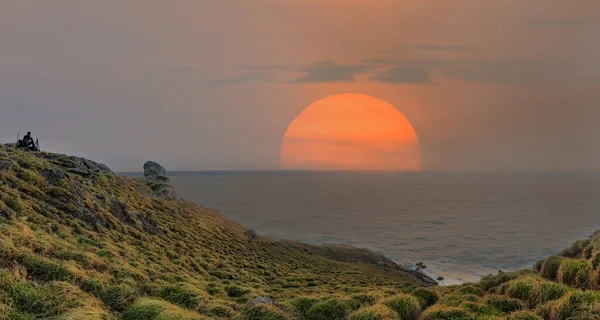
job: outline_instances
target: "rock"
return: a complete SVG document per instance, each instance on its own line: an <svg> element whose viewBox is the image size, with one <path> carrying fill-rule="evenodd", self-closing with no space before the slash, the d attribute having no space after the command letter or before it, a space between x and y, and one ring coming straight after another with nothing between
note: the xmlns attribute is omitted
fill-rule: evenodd
<svg viewBox="0 0 600 320"><path fill-rule="evenodd" d="M260 296L249 302L249 306L253 306L259 304L264 304L272 306L275 305L275 301L271 298L267 297L262 297Z"/></svg>
<svg viewBox="0 0 600 320"><path fill-rule="evenodd" d="M147 161L143 166L144 170L144 175L147 179L152 180L158 180L160 176L166 178L167 174L167 173L166 169L159 164L155 162L151 161Z"/></svg>
<svg viewBox="0 0 600 320"><path fill-rule="evenodd" d="M144 170L144 175L150 187L154 192L157 197L167 200L173 201L177 199L176 193L175 189L168 178L166 169L159 164L155 162L151 161L147 161L143 166Z"/></svg>
<svg viewBox="0 0 600 320"><path fill-rule="evenodd" d="M116 218L125 223L127 219L127 206L126 204L121 202L117 197L112 197L110 200L110 211Z"/></svg>
<svg viewBox="0 0 600 320"><path fill-rule="evenodd" d="M98 175L100 173L113 173L106 165L95 162L84 158L54 154L44 154L44 157L54 164L60 167L64 168L69 172L86 177L90 177Z"/></svg>
<svg viewBox="0 0 600 320"><path fill-rule="evenodd" d="M101 172L112 173L113 171L107 166L101 163L96 163L98 167L98 168Z"/></svg>
<svg viewBox="0 0 600 320"><path fill-rule="evenodd" d="M10 160L4 160L0 161L0 172L6 172L10 170L15 163L14 161Z"/></svg>
<svg viewBox="0 0 600 320"><path fill-rule="evenodd" d="M106 209L106 198L104 194L105 193L97 192L99 193L95 193L95 196L98 201L100 205L103 209Z"/></svg>
<svg viewBox="0 0 600 320"><path fill-rule="evenodd" d="M107 228L111 228L112 224L107 221L104 217L87 209L88 208L81 208L76 212L75 216L79 219L83 221L90 226L95 227L93 228L98 228L99 225Z"/></svg>
<svg viewBox="0 0 600 320"><path fill-rule="evenodd" d="M143 229L145 231L151 234L155 235L159 233L159 229L157 223L151 218L149 214L144 213L135 211L130 211L129 213L128 211L128 216L132 219L136 220L140 222Z"/></svg>
<svg viewBox="0 0 600 320"><path fill-rule="evenodd" d="M245 233L249 241L253 241L257 239L259 237L254 229L246 229Z"/></svg>
<svg viewBox="0 0 600 320"><path fill-rule="evenodd" d="M51 168L53 169L46 170L42 172L41 173L41 174L46 180L50 185L55 186L59 183L59 181L67 177L65 172L61 169L57 168Z"/></svg>

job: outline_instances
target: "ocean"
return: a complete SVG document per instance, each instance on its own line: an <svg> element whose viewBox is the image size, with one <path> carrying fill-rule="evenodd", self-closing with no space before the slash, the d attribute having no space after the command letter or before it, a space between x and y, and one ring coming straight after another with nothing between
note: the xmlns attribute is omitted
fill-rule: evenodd
<svg viewBox="0 0 600 320"><path fill-rule="evenodd" d="M207 207L217 208L225 215L264 236L316 244L342 243L371 249L409 267L421 261L427 266L427 272L436 277L443 276L446 284L474 281L486 274L531 267L535 261L555 253L600 228L600 175L581 173L501 173L445 172L395 173L385 172L273 172L180 172L169 174L180 197Z"/></svg>

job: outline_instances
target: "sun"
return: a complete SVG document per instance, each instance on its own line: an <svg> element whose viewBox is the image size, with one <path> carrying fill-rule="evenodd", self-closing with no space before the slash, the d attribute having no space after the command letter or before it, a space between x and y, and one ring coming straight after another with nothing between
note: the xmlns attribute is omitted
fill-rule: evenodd
<svg viewBox="0 0 600 320"><path fill-rule="evenodd" d="M379 170L402 171L417 171L421 169L421 154L418 136L406 117L389 103L364 94L338 94L315 102L298 115L288 127L281 146L280 161L281 168L287 170Z"/></svg>

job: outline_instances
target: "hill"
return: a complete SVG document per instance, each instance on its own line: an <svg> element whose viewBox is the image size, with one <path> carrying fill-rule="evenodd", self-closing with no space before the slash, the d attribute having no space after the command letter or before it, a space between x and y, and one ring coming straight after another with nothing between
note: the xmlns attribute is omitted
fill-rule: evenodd
<svg viewBox="0 0 600 320"><path fill-rule="evenodd" d="M127 320L214 319L252 319L365 320L388 319L426 320L437 319L461 320L482 319L600 319L600 237L600 233L578 242L554 256L536 263L533 269L486 276L480 282L436 288L431 280L368 250L342 246L314 246L262 237L229 219L215 210L177 199L167 179L156 164L147 166L148 178L127 178L114 173L105 166L83 158L47 153L25 152L0 144L0 319L123 319Z"/></svg>
<svg viewBox="0 0 600 320"><path fill-rule="evenodd" d="M258 307L285 316L288 312L275 306L300 296L323 297L367 291L373 288L393 291L406 286L419 286L431 281L367 250L342 247L320 247L260 237L215 210L179 200L164 192L165 177L159 175L153 179L124 177L112 172L105 166L86 159L55 154L20 151L9 146L0 146L0 314L10 318L109 319L113 318L152 319L149 315L137 316L135 312L180 313L192 318L230 318L242 316L247 311L249 302L259 297L270 298Z"/></svg>

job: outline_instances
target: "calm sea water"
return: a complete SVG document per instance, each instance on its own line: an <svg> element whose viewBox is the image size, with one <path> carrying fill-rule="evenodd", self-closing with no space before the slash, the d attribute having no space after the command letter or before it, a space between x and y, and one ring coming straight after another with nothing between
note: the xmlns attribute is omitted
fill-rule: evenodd
<svg viewBox="0 0 600 320"><path fill-rule="evenodd" d="M471 281L500 269L511 270L531 266L536 260L556 252L577 239L587 236L600 227L600 175L577 173L445 173L439 172L421 173L325 172L198 172L194 173L173 173L171 178L182 198L202 205L219 209L226 215L249 228L254 228L261 235L315 244L342 243L373 249L404 265L410 266L423 261L431 274L444 276L448 283Z"/></svg>

